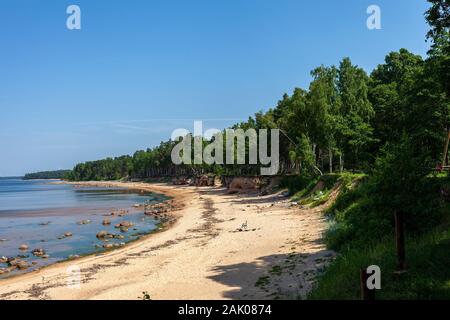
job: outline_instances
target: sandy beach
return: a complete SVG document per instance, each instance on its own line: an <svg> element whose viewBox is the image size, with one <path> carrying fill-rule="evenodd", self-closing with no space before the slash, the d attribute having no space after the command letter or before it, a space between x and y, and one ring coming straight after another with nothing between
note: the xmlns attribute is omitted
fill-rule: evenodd
<svg viewBox="0 0 450 320"><path fill-rule="evenodd" d="M304 297L313 284L317 274L334 257L334 253L326 249L321 239L326 226L322 211L326 205L312 209L305 209L291 205L288 199L280 194L261 196L254 194L228 194L224 188L179 186L164 184L106 182L100 184L152 191L173 197L181 208L173 212L174 222L162 230L117 250L60 263L32 272L0 281L0 299L140 299L142 292L147 292L152 299L296 299ZM68 285L75 275L69 271L79 269L80 286ZM247 229L239 230L246 221Z"/></svg>

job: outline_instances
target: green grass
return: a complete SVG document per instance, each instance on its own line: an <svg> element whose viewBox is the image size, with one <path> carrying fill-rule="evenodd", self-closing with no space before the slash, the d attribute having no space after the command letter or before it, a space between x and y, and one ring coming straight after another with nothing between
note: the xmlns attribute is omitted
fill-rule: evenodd
<svg viewBox="0 0 450 320"><path fill-rule="evenodd" d="M271 270L269 272L272 274L277 275L281 275L282 273L282 267L277 265L275 266L273 266Z"/></svg>
<svg viewBox="0 0 450 320"><path fill-rule="evenodd" d="M316 207L325 203L328 199L333 189L338 183L343 188L351 188L351 183L364 177L364 174L356 174L345 172L346 173L334 174L326 174L322 176L312 177L296 176L298 177L290 177L284 184L292 195L291 200L297 202L301 205Z"/></svg>
<svg viewBox="0 0 450 320"><path fill-rule="evenodd" d="M320 278L317 286L309 295L309 299L360 299L359 271L363 266L378 265L381 269L381 289L376 294L376 299L450 299L450 229L442 231L436 231L407 241L407 258L408 272L400 277L393 274L396 264L394 239L386 239L370 247L357 247L343 251L337 259L331 264Z"/></svg>
<svg viewBox="0 0 450 320"><path fill-rule="evenodd" d="M256 287L264 287L270 283L270 277L268 276L263 276L259 278L258 279L255 284Z"/></svg>

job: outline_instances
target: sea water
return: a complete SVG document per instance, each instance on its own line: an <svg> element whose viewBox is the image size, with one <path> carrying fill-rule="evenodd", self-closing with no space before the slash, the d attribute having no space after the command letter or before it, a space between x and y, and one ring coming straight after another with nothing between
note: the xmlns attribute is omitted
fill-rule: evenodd
<svg viewBox="0 0 450 320"><path fill-rule="evenodd" d="M141 235L146 234L156 229L159 221L149 216L145 215L142 209L134 208L134 204L155 203L168 199L162 195L136 190L108 187L85 187L56 183L50 180L23 180L19 178L0 178L0 256L13 257L20 256L29 263L36 263L29 269L0 275L2 277L32 270L53 263L64 260L75 255L83 255L106 251L103 247L105 242L96 238L98 232L104 230L110 233L123 235L125 239L108 239L108 243L125 243L138 239ZM122 232L113 226L125 220L134 224L127 232ZM49 256L47 259L33 256L31 251L38 248L44 249ZM117 215L111 216L111 212L116 212L127 209L128 213L121 217ZM19 251L19 245L26 244L30 249L26 251ZM111 224L105 226L101 223L105 219L111 220ZM62 237L67 232L73 233L71 237ZM84 220L90 220L89 224L78 224ZM0 264L0 268L6 267L6 264Z"/></svg>

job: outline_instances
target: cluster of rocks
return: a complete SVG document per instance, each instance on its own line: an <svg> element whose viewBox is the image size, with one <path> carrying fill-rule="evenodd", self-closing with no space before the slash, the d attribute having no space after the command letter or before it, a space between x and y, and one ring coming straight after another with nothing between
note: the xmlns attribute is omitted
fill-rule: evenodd
<svg viewBox="0 0 450 320"><path fill-rule="evenodd" d="M23 270L27 269L31 266L28 262L23 260L19 257L6 257L2 256L4 257L0 257L0 263L6 264L9 266L5 268L0 268L0 275L2 274L11 272L17 269L19 270Z"/></svg>
<svg viewBox="0 0 450 320"><path fill-rule="evenodd" d="M121 210L116 210L111 212L108 214L105 215L107 216L117 216L122 217L127 214L129 213L129 211L124 209L119 209ZM138 204L133 205L136 207L137 206L139 207L140 205Z"/></svg>
<svg viewBox="0 0 450 320"><path fill-rule="evenodd" d="M8 266L4 268L0 268L0 275L2 274L9 273L15 270L24 270L29 268L33 265L37 264L36 260L30 263L24 260L30 256L23 254L16 257L6 257L4 256L0 257L0 264L5 264ZM34 249L31 253L35 256L45 259L49 257L46 253L44 249L40 248L38 249ZM27 251L29 246L22 244L19 248L20 251Z"/></svg>
<svg viewBox="0 0 450 320"><path fill-rule="evenodd" d="M95 246L99 248L102 247L105 249L111 249L125 246L126 244L123 242L119 243L106 243L100 246L101 245L97 245Z"/></svg>
<svg viewBox="0 0 450 320"><path fill-rule="evenodd" d="M180 177L176 177L172 179L172 184L177 185L188 185L190 184L192 180L188 177L182 176Z"/></svg>
<svg viewBox="0 0 450 320"><path fill-rule="evenodd" d="M111 239L122 239L126 238L123 235L110 233L106 231L100 231L97 235L97 239L104 241L105 243L101 245L97 244L94 246L98 248L110 249L125 246L125 242L117 243L106 243Z"/></svg>
<svg viewBox="0 0 450 320"><path fill-rule="evenodd" d="M134 225L130 222L124 221L122 222L121 222L115 225L115 228L120 229L120 231L126 233L124 232L128 232L129 228L133 227Z"/></svg>
<svg viewBox="0 0 450 320"><path fill-rule="evenodd" d="M34 249L31 253L35 256L45 259L49 258L49 256L44 249L40 248L36 248L38 249Z"/></svg>
<svg viewBox="0 0 450 320"><path fill-rule="evenodd" d="M215 180L219 177L217 177L213 175L200 175L198 176L190 177L184 176L176 177L172 179L172 184L177 185L182 185L201 186L214 186L219 182Z"/></svg>
<svg viewBox="0 0 450 320"><path fill-rule="evenodd" d="M227 176L222 178L222 185L228 189L230 194L231 193L246 192L259 191L261 195L265 195L273 192L279 185L281 181L281 176L246 176L248 177L240 176Z"/></svg>
<svg viewBox="0 0 450 320"><path fill-rule="evenodd" d="M124 236L120 234L116 234L110 233L107 231L101 231L97 233L96 237L100 240L102 240L106 242L109 239L122 239L126 238Z"/></svg>
<svg viewBox="0 0 450 320"><path fill-rule="evenodd" d="M215 176L203 175L199 175L201 176L194 177L191 182L190 185L195 186L200 186L198 187L207 186L215 186Z"/></svg>
<svg viewBox="0 0 450 320"><path fill-rule="evenodd" d="M145 215L157 217L155 218L167 218L169 212L175 209L174 205L172 200L166 202L151 204L145 206L145 212L144 210Z"/></svg>

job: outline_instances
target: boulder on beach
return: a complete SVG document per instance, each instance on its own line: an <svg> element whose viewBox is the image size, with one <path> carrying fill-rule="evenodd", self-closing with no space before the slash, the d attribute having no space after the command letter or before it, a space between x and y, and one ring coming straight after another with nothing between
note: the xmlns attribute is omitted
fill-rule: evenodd
<svg viewBox="0 0 450 320"><path fill-rule="evenodd" d="M115 246L113 244L109 243L108 244L104 244L103 247L103 248L108 249L112 248Z"/></svg>
<svg viewBox="0 0 450 320"><path fill-rule="evenodd" d="M28 250L29 249L28 245L24 244L23 244L19 246L19 250L24 251Z"/></svg>

